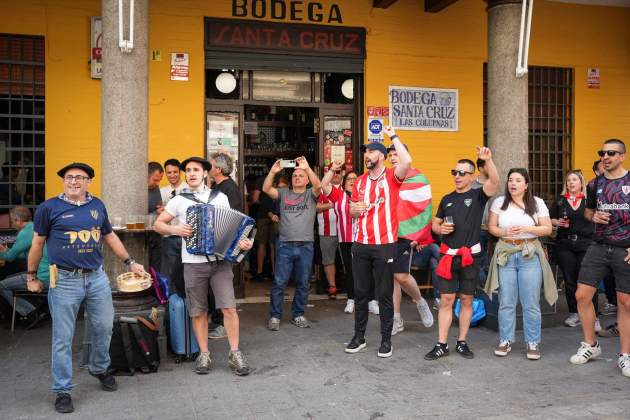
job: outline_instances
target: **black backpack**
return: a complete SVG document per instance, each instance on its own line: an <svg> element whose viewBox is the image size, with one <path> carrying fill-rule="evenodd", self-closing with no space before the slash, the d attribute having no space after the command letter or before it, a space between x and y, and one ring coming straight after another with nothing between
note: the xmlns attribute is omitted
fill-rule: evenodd
<svg viewBox="0 0 630 420"><path fill-rule="evenodd" d="M110 345L110 354L111 364L109 369L112 374L124 376L133 376L137 369L143 373L148 373L157 372L160 362L160 358L158 348L158 331L154 324L142 317L135 317L136 323L117 320L114 324L113 329L113 333Z"/></svg>

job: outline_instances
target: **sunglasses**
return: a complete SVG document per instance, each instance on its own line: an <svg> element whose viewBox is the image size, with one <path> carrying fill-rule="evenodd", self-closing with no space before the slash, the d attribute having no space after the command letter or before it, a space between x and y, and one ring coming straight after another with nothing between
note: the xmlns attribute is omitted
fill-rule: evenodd
<svg viewBox="0 0 630 420"><path fill-rule="evenodd" d="M606 155L609 157L613 157L618 154L622 154L622 152L614 150L599 150L597 153L599 157L603 157Z"/></svg>
<svg viewBox="0 0 630 420"><path fill-rule="evenodd" d="M469 172L461 170L458 170L452 169L450 172L452 176L456 176L458 175L461 177L463 177L467 175L467 174L472 176L473 172Z"/></svg>

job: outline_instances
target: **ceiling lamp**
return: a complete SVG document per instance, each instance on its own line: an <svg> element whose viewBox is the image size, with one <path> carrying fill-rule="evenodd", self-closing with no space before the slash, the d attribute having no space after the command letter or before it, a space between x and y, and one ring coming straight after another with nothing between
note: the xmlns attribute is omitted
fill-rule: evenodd
<svg viewBox="0 0 630 420"><path fill-rule="evenodd" d="M342 95L346 98L350 100L352 100L354 96L354 80L352 79L347 79L342 83L341 88Z"/></svg>
<svg viewBox="0 0 630 420"><path fill-rule="evenodd" d="M221 93L226 94L232 93L235 90L237 83L235 76L229 72L223 72L216 77L215 84L216 87Z"/></svg>

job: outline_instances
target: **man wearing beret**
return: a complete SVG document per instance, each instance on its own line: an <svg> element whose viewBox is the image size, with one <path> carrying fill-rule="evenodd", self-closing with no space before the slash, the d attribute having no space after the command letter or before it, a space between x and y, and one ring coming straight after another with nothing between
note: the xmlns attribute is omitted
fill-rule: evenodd
<svg viewBox="0 0 630 420"><path fill-rule="evenodd" d="M187 252L185 241L182 241L181 251L183 267L183 274L189 315L192 319L192 326L201 352L195 362L194 372L201 375L210 373L212 362L208 347L208 292L211 287L217 308L223 312L229 346L228 363L234 374L241 376L249 375L251 369L239 347L239 322L233 284L233 274L231 262L217 260L214 256L194 255ZM227 195L207 187L206 182L212 166L207 160L199 157L191 157L181 162L181 168L185 173L187 187L178 195L169 200L165 207L165 211L161 213L154 225L154 230L163 235L175 235L185 238L193 235L193 227L186 223L186 214L189 207L200 202L226 207L230 207ZM253 244L249 239L243 239L238 243L242 249L249 250ZM176 223L170 224L175 219Z"/></svg>
<svg viewBox="0 0 630 420"><path fill-rule="evenodd" d="M106 208L102 201L87 192L95 171L87 164L74 162L56 172L64 181L64 193L47 200L37 208L34 221L34 236L28 259L27 286L29 290L36 281L37 270L45 245L47 250L51 271L48 298L53 323L52 342L52 363L53 391L56 395L55 408L59 413L68 413L74 410L71 397L72 383L72 344L77 314L82 303L85 303L92 333L88 372L100 381L102 389L106 391L114 391L118 388L115 379L108 371L110 363L109 349L113 326L114 311L109 280L103 268L102 246L104 242L135 274L144 275L144 268L132 259L110 225Z"/></svg>

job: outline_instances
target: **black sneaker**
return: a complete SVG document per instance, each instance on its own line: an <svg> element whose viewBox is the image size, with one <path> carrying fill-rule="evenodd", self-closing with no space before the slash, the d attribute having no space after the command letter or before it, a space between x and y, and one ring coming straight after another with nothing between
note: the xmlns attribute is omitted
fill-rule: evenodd
<svg viewBox="0 0 630 420"><path fill-rule="evenodd" d="M72 400L70 394L62 392L57 394L54 405L57 412L62 413L70 413L74 411Z"/></svg>
<svg viewBox="0 0 630 420"><path fill-rule="evenodd" d="M94 374L90 372L90 375L96 378L100 381L102 389L109 392L117 391L117 384L114 376L107 372L99 374Z"/></svg>
<svg viewBox="0 0 630 420"><path fill-rule="evenodd" d="M438 342L431 351L427 353L424 357L425 360L436 360L449 354L448 344L443 344Z"/></svg>
<svg viewBox="0 0 630 420"><path fill-rule="evenodd" d="M474 358L474 354L473 353L469 348L466 342L467 341L457 341L456 347L456 351L465 358L470 359Z"/></svg>
<svg viewBox="0 0 630 420"><path fill-rule="evenodd" d="M377 356L383 358L387 358L392 356L393 350L391 343L391 341L382 341L378 351Z"/></svg>
<svg viewBox="0 0 630 420"><path fill-rule="evenodd" d="M355 335L347 346L346 345L345 352L348 353L356 353L366 348L367 344L365 338L362 337L360 338Z"/></svg>

